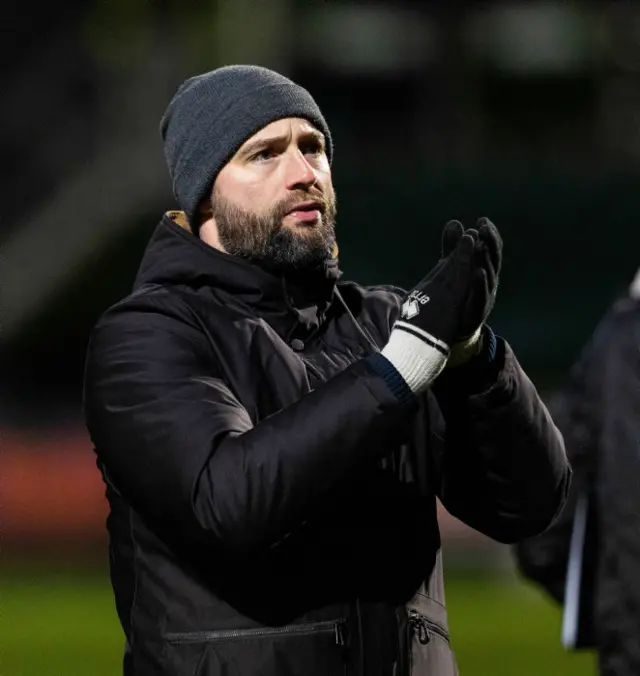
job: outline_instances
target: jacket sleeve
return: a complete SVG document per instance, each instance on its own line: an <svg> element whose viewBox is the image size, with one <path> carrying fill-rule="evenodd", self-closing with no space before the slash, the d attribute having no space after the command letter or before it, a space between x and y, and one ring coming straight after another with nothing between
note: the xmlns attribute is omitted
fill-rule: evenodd
<svg viewBox="0 0 640 676"><path fill-rule="evenodd" d="M512 543L539 533L547 528L566 500L571 472L565 452L563 439L534 386L522 369L509 345L503 339L498 339L495 359L496 377L488 390L476 393L467 389L461 372L450 370L438 378L433 389L444 418L444 451L436 460L439 471L439 497L446 509L466 524L500 542Z"/></svg>
<svg viewBox="0 0 640 676"><path fill-rule="evenodd" d="M384 450L384 440L396 438L414 409L402 404L366 361L359 362L288 407L255 424L219 374L202 332L160 307L153 311L116 308L103 316L92 335L85 367L84 418L99 459L119 492L150 524L180 533L183 537L242 553L275 544L302 521L319 498L363 462Z"/></svg>

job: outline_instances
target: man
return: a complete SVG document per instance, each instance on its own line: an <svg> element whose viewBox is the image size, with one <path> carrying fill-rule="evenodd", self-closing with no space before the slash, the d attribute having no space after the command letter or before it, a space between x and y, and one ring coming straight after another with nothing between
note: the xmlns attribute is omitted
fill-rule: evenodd
<svg viewBox="0 0 640 676"><path fill-rule="evenodd" d="M328 125L309 93L283 76L257 66L229 66L186 80L172 100L160 124L174 191L182 210L165 215L148 245L132 294L103 315L91 337L86 370L85 413L108 493L111 572L119 616L127 638L124 669L126 675L292 676L456 674L445 612L436 497L459 519L505 544L543 531L564 502L570 474L560 434L508 345L486 326L498 283L503 246L495 226L485 220L466 232L457 221L445 226L442 258L409 295L393 287L367 287L339 280L334 228L336 205L330 170L333 148Z"/></svg>
<svg viewBox="0 0 640 676"><path fill-rule="evenodd" d="M562 641L568 649L596 648L601 676L629 676L640 673L640 502L639 484L640 468L640 269L628 292L618 298L602 319L571 370L567 381L550 402L552 413L564 435L574 471L574 478L568 500L557 521L544 534L519 543L515 549L516 559L523 575L536 582L564 606Z"/></svg>

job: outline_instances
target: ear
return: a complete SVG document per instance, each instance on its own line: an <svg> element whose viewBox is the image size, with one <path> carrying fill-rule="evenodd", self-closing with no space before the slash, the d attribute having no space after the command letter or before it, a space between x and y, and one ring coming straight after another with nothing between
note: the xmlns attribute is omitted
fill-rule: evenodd
<svg viewBox="0 0 640 676"><path fill-rule="evenodd" d="M201 228L203 224L213 219L213 212L210 198L207 197L202 199L192 217L189 226L190 231L195 235L198 236Z"/></svg>
<svg viewBox="0 0 640 676"><path fill-rule="evenodd" d="M198 217L199 223L201 223L207 220L212 217L212 205L210 197L204 197L199 204L196 213Z"/></svg>

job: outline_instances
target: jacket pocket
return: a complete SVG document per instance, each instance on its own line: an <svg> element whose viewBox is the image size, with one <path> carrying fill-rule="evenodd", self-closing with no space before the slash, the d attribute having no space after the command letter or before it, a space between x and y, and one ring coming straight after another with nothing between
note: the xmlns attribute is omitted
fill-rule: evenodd
<svg viewBox="0 0 640 676"><path fill-rule="evenodd" d="M447 631L423 615L414 610L408 609L407 618L410 676L456 676L458 672L450 644L449 635Z"/></svg>
<svg viewBox="0 0 640 676"><path fill-rule="evenodd" d="M176 676L245 676L249 674L257 676L344 676L346 672L346 621L339 619L335 620L275 627L184 632L168 632L164 636L167 657L172 669L166 672Z"/></svg>

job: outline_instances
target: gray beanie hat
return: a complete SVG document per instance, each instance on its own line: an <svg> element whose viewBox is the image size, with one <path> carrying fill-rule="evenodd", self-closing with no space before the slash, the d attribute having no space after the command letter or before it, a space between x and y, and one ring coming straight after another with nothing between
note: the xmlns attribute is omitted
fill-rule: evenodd
<svg viewBox="0 0 640 676"><path fill-rule="evenodd" d="M273 121L288 117L301 117L309 120L325 135L328 160L332 159L332 142L328 126L319 108L309 92L282 75L262 67L250 65L234 65L222 67L186 80L178 89L165 112L160 125L166 159L176 199L192 225L198 205L211 189L218 173L244 142L255 133Z"/></svg>

